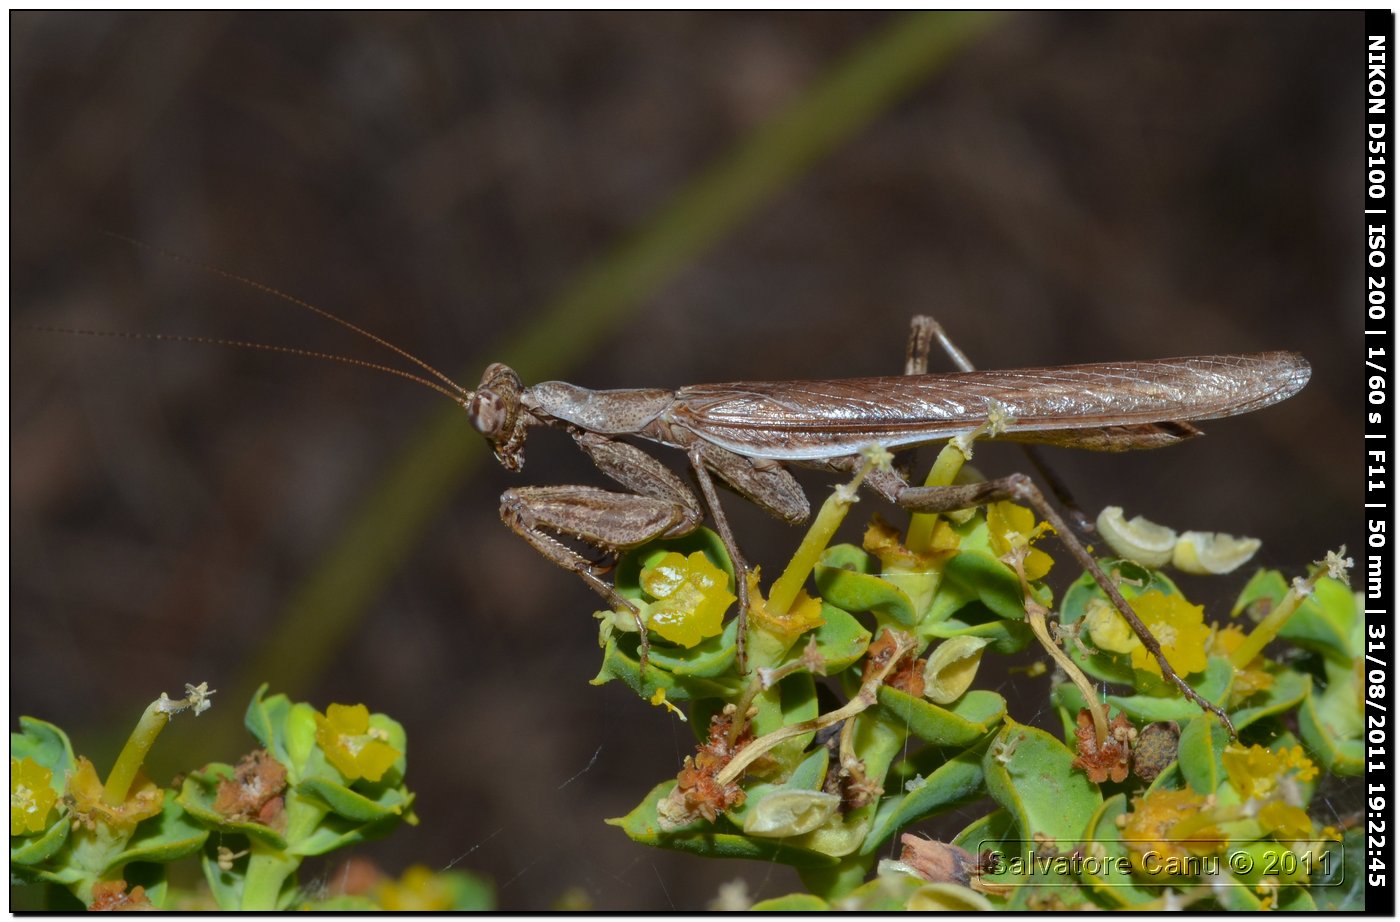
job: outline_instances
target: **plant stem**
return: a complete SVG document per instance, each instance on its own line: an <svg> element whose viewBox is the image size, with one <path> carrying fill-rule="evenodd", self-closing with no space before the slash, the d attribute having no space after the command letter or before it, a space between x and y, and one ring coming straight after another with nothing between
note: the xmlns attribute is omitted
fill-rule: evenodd
<svg viewBox="0 0 1400 922"><path fill-rule="evenodd" d="M951 486L968 458L963 451L951 441L944 445L925 479L924 487ZM939 513L916 513L911 516L905 544L908 549L916 553L927 552L931 547L933 534L939 517Z"/></svg>
<svg viewBox="0 0 1400 922"><path fill-rule="evenodd" d="M1282 600L1255 627L1230 656L1231 665L1236 669L1243 669L1257 656L1261 653L1264 647L1276 637L1281 629L1302 604L1306 596L1299 593L1295 587L1290 587ZM1315 583L1318 576L1313 576L1303 582L1309 590Z"/></svg>
<svg viewBox="0 0 1400 922"><path fill-rule="evenodd" d="M136 727L128 738L109 774L103 789L103 802L109 806L116 807L124 803L131 786L155 740L169 721L170 715L168 709L163 707L160 699L147 707Z"/></svg>
<svg viewBox="0 0 1400 922"><path fill-rule="evenodd" d="M275 849L255 838L250 838L250 854L244 880L240 910L247 911L268 912L277 910L280 894L285 883L298 867L299 861L283 852Z"/></svg>
<svg viewBox="0 0 1400 922"><path fill-rule="evenodd" d="M782 573L772 586L767 601L769 611L776 615L787 614L809 576L845 518L852 504L857 501L857 490L864 479L874 467L874 462L867 461L848 484L838 486L827 498L806 532L801 543Z"/></svg>
<svg viewBox="0 0 1400 922"><path fill-rule="evenodd" d="M747 767L782 741L830 726L859 714L876 703L878 687L915 643L914 638L895 631L897 642L896 649L884 666L863 683L856 696L841 708L813 719L783 727L751 742L728 763L716 776L716 782L722 786L737 779Z"/></svg>

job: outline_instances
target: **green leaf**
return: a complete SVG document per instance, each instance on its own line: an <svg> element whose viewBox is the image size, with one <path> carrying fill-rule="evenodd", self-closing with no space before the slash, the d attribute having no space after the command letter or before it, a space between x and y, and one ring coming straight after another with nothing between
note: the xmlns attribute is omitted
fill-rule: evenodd
<svg viewBox="0 0 1400 922"><path fill-rule="evenodd" d="M826 604L825 599L820 613L825 622L810 636L815 637L818 653L825 664L828 675L834 675L844 671L865 654L871 640L871 632L864 628L857 619L847 612L831 604ZM807 640L801 639L798 646L805 644Z"/></svg>
<svg viewBox="0 0 1400 922"><path fill-rule="evenodd" d="M67 773L73 770L76 761L68 737L62 729L45 721L22 715L19 719L21 733L10 733L10 757L17 759L30 758L35 762L51 771L50 787L61 796L65 790Z"/></svg>
<svg viewBox="0 0 1400 922"><path fill-rule="evenodd" d="M1081 877L1096 893L1118 907L1125 908L1149 902L1155 898L1154 893L1136 885L1130 870L1123 870L1130 858L1127 846L1122 840L1118 820L1128 812L1126 795L1119 793L1106 800L1091 819L1087 830L1085 847L1086 862Z"/></svg>
<svg viewBox="0 0 1400 922"><path fill-rule="evenodd" d="M654 657L648 665L643 679L638 656L620 646L618 635L614 635L605 645L603 665L589 684L601 685L613 680L621 680L642 698L648 699L659 689L664 689L667 698L673 702L710 698L731 698L739 692L740 684L736 679L716 680L700 676L676 675L658 667ZM633 651L636 646L636 638L626 640Z"/></svg>
<svg viewBox="0 0 1400 922"><path fill-rule="evenodd" d="M763 690L751 700L755 712L750 725L754 737L760 737L779 729L813 720L820 714L814 677L807 672L797 672L787 676L775 687ZM814 737L814 732L810 731L780 742L767 753L778 764L779 776L792 772L806 758L804 751ZM707 707L702 711L697 710L694 729L701 740L707 739L709 719L715 711ZM715 702L721 709L724 702Z"/></svg>
<svg viewBox="0 0 1400 922"><path fill-rule="evenodd" d="M984 771L981 763L989 738L947 761L911 790L901 795L889 792L881 799L870 829L860 850L860 854L869 854L878 849L897 832L912 824L983 796Z"/></svg>
<svg viewBox="0 0 1400 922"><path fill-rule="evenodd" d="M1004 809L997 809L971 823L953 838L952 843L978 856L988 849L1003 857L1024 854L1025 846L1021 843L1016 821L1010 812ZM1010 891L1004 894L991 894L989 899L995 907L1004 907L1014 898L1026 879L1024 874L1015 874L1009 862L1003 860L996 873L983 875L983 881L1000 887L1011 887Z"/></svg>
<svg viewBox="0 0 1400 922"><path fill-rule="evenodd" d="M1108 696L1107 701L1136 721L1145 722L1174 720L1182 723L1202 713L1200 707L1183 696L1175 686L1170 686L1170 696L1143 694L1128 696ZM1226 700L1234 675L1234 670L1227 658L1212 655L1208 660L1204 674L1194 680L1188 679L1199 694L1208 701L1219 704Z"/></svg>
<svg viewBox="0 0 1400 922"><path fill-rule="evenodd" d="M903 873L893 874L883 874L853 889L839 900L839 908L843 911L850 911L870 913L903 911L910 897L922 888L925 882L921 879Z"/></svg>
<svg viewBox="0 0 1400 922"><path fill-rule="evenodd" d="M239 834L260 840L275 849L281 850L287 847L286 839L278 832L265 825L246 820L231 819L214 809L220 782L233 779L235 772L234 767L223 763L210 763L203 768L189 773L182 784L176 803L195 820L217 830L222 834Z"/></svg>
<svg viewBox="0 0 1400 922"><path fill-rule="evenodd" d="M608 824L620 827L629 838L643 844L711 857L740 858L785 864L798 868L814 868L829 867L839 863L836 858L818 852L786 845L782 841L748 837L734 831L728 821L722 819L712 825L702 820L676 831L663 831L656 813L656 804L669 794L676 784L674 779L662 783L649 792L637 807L623 817L605 820Z"/></svg>
<svg viewBox="0 0 1400 922"><path fill-rule="evenodd" d="M281 730L289 762L285 763L288 769L288 781L295 784L314 774L335 779L341 778L337 770L330 766L316 739L316 709L306 702L296 702L287 710Z"/></svg>
<svg viewBox="0 0 1400 922"><path fill-rule="evenodd" d="M1360 776L1364 769L1364 749L1362 740L1338 738L1320 714L1317 705L1318 694L1315 690L1302 701L1297 712L1299 734L1307 748L1330 773L1345 776Z"/></svg>
<svg viewBox="0 0 1400 922"><path fill-rule="evenodd" d="M90 880L89 872L82 868L70 866L61 866L54 870L25 866L13 866L11 870L12 883L28 884L43 883L53 884L66 890L86 880Z"/></svg>
<svg viewBox="0 0 1400 922"><path fill-rule="evenodd" d="M1074 661L1087 673L1095 678L1112 683L1134 685L1139 683L1144 674L1134 671L1130 655L1098 650L1090 651L1073 642L1066 644L1066 650ZM1151 590L1169 596L1180 596L1181 592L1174 582L1162 572L1145 568L1135 562L1113 558L1105 558L1098 561L1106 573L1118 572L1122 579L1118 587L1129 603L1138 596ZM1083 620L1092 607L1111 604L1091 574L1084 573L1065 592L1060 609L1060 622L1066 627L1073 626L1077 635L1084 630ZM1093 644L1085 631L1082 639L1090 648Z"/></svg>
<svg viewBox="0 0 1400 922"><path fill-rule="evenodd" d="M182 808L174 791L166 788L161 813L140 823L123 851L109 861L103 872L134 862L167 863L183 857L199 849L209 835L208 830L197 824L191 816Z"/></svg>
<svg viewBox="0 0 1400 922"><path fill-rule="evenodd" d="M29 866L41 864L60 850L67 841L72 824L66 813L58 810L55 814L56 819L38 837L18 836L11 836L10 857L12 866Z"/></svg>
<svg viewBox="0 0 1400 922"><path fill-rule="evenodd" d="M949 882L925 883L910 895L904 908L912 912L928 913L933 912L950 912L965 913L979 911L994 911L995 908L988 897L968 887Z"/></svg>
<svg viewBox="0 0 1400 922"><path fill-rule="evenodd" d="M314 828L312 832L291 845L288 853L302 857L316 856L383 837L400 826L404 819L392 814L377 822L363 823L330 813L326 815Z"/></svg>
<svg viewBox="0 0 1400 922"><path fill-rule="evenodd" d="M746 797L744 803L727 811L725 815L736 828L742 829L747 816L763 798L774 791L787 790L801 790L810 791L819 790L824 780L830 759L828 750L820 746L799 763L785 783L758 782L745 785Z"/></svg>
<svg viewBox="0 0 1400 922"><path fill-rule="evenodd" d="M750 906L750 911L760 912L768 911L794 913L817 912L831 911L832 908L828 902L820 897L804 893L794 893L783 896L760 901Z"/></svg>
<svg viewBox="0 0 1400 922"><path fill-rule="evenodd" d="M944 708L886 685L880 685L876 696L884 719L927 742L940 746L965 747L982 738L1006 713L1006 700L994 692L978 689L967 692L951 708Z"/></svg>
<svg viewBox="0 0 1400 922"><path fill-rule="evenodd" d="M325 803L333 813L357 823L368 823L406 815L414 799L413 795L404 788L380 784L361 790L353 790L347 786L318 777L308 779L297 786L298 792L315 797Z"/></svg>
<svg viewBox="0 0 1400 922"><path fill-rule="evenodd" d="M1221 759L1223 750L1230 740L1229 734L1214 716L1203 714L1187 722L1183 728L1179 742L1178 755L1179 768L1188 785L1196 792L1202 794L1214 794L1226 779Z"/></svg>
<svg viewBox="0 0 1400 922"><path fill-rule="evenodd" d="M216 843L209 843L201 853L201 868L214 900L220 910L232 912L241 908L242 887L244 878L238 866L228 872L219 868L217 858L218 843L232 849L235 843L231 839ZM239 865L246 865L247 858L245 856L239 860Z"/></svg>
<svg viewBox="0 0 1400 922"><path fill-rule="evenodd" d="M827 550L821 558L822 562L814 569L814 578L823 601L847 612L872 612L885 619L906 626L912 626L918 618L914 604L904 591L876 574L848 569L834 562L850 560L851 555L841 550L850 546L837 546Z"/></svg>
<svg viewBox="0 0 1400 922"><path fill-rule="evenodd" d="M1364 830L1358 826L1346 830L1340 843L1329 843L1325 852L1315 863L1320 872L1313 878L1312 888L1319 910L1331 912L1361 911L1365 909L1366 887L1365 863L1367 858Z"/></svg>
<svg viewBox="0 0 1400 922"><path fill-rule="evenodd" d="M994 552L969 551L964 549L948 561L943 570L943 583L939 594L951 590L978 601L997 617L1013 621L1021 621L1025 618L1024 596L1020 580L1010 568L999 560ZM985 531L985 522L979 525Z"/></svg>
<svg viewBox="0 0 1400 922"><path fill-rule="evenodd" d="M651 644L649 665L674 675L707 678L718 676L730 670L736 657L737 619L730 619L720 634L709 638L689 649L655 641Z"/></svg>
<svg viewBox="0 0 1400 922"><path fill-rule="evenodd" d="M987 750L983 760L987 788L992 797L1015 818L1022 840L1049 841L1058 849L1067 851L1079 840L1103 802L1099 789L1081 772L1071 767L1076 756L1060 741L1044 731L1008 720Z"/></svg>
<svg viewBox="0 0 1400 922"><path fill-rule="evenodd" d="M955 617L931 624L926 623L923 633L934 638L949 638L963 636L983 638L988 641L987 651L1002 654L1016 653L1026 648L1034 636L1030 628L1024 621L1010 621L997 618L966 623ZM965 614L970 609L964 608L958 614Z"/></svg>
<svg viewBox="0 0 1400 922"><path fill-rule="evenodd" d="M245 726L264 748L273 754L274 758L288 768L290 773L293 768L293 762L287 751L284 738L284 729L287 716L291 708L290 698L283 694L265 698L269 686L265 683L256 690L245 714Z"/></svg>
<svg viewBox="0 0 1400 922"><path fill-rule="evenodd" d="M1251 704L1232 713L1231 719L1237 731L1241 731L1259 720L1284 713L1296 707L1311 691L1312 681L1310 676L1290 669L1270 668L1269 672L1274 676L1274 682L1269 688L1246 699Z"/></svg>

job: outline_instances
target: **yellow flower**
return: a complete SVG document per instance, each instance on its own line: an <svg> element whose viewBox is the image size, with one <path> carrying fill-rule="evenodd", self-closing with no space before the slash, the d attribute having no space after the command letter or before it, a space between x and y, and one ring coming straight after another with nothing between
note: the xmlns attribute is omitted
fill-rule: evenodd
<svg viewBox="0 0 1400 922"><path fill-rule="evenodd" d="M1257 817L1261 824L1280 841L1311 839L1313 835L1313 823L1306 811L1299 807L1280 799L1271 801L1259 810Z"/></svg>
<svg viewBox="0 0 1400 922"><path fill-rule="evenodd" d="M1271 687L1275 677L1263 668L1267 661L1261 656L1257 656L1244 668L1236 668L1234 681L1231 687L1230 700L1233 705L1241 702L1255 694ZM1216 631L1212 647L1212 653L1229 658L1244 641L1247 635L1237 626L1230 625Z"/></svg>
<svg viewBox="0 0 1400 922"><path fill-rule="evenodd" d="M1094 598L1089 601L1084 619L1088 626L1091 642L1099 650L1115 653L1130 653L1136 649L1141 649L1142 645L1123 616L1104 599Z"/></svg>
<svg viewBox="0 0 1400 922"><path fill-rule="evenodd" d="M11 793L11 835L16 836L42 832L48 827L47 818L57 799L57 792L51 787L52 771L27 756L21 759L10 757Z"/></svg>
<svg viewBox="0 0 1400 922"><path fill-rule="evenodd" d="M901 542L899 530L884 522L877 515L870 523L863 537L862 548L880 560L885 570L927 571L950 556L958 547L961 539L946 519L940 517L934 526L927 551L921 552L911 550Z"/></svg>
<svg viewBox="0 0 1400 922"><path fill-rule="evenodd" d="M380 906L386 911L445 912L454 909L452 891L431 869L422 865L415 865L406 869L399 881L387 880L380 884L376 893Z"/></svg>
<svg viewBox="0 0 1400 922"><path fill-rule="evenodd" d="M1181 595L1167 595L1157 590L1152 590L1135 597L1131 603L1134 610L1147 628L1158 641L1166 658L1182 676L1202 671L1208 662L1206 650L1211 631L1203 624L1204 607L1192 605ZM1137 644L1131 653L1134 668L1161 676L1160 666L1143 645Z"/></svg>
<svg viewBox="0 0 1400 922"><path fill-rule="evenodd" d="M822 603L820 599L811 597L803 590L799 590L795 600L787 613L777 614L771 611L759 587L759 571L756 566L748 573L748 581L750 604L750 624L773 636L790 643L804 633L823 625L825 621L821 615Z"/></svg>
<svg viewBox="0 0 1400 922"><path fill-rule="evenodd" d="M641 586L655 601L648 608L648 627L663 638L687 648L693 647L705 639L721 634L724 613L737 597L728 590L728 575L708 560L702 552L696 550L687 557L675 552L668 553L654 565L644 570L640 577Z"/></svg>
<svg viewBox="0 0 1400 922"><path fill-rule="evenodd" d="M1256 744L1247 748L1231 742L1222 753L1222 764L1231 784L1243 799L1265 800L1280 792L1280 784L1290 772L1297 781L1308 782L1318 775L1318 767L1306 757L1301 746L1287 747L1275 751Z"/></svg>
<svg viewBox="0 0 1400 922"><path fill-rule="evenodd" d="M990 542L999 555L1003 557L1021 548L1028 548L1024 563L1024 571L1027 581L1038 580L1047 574L1053 563L1052 557L1041 551L1029 546L1046 532L1052 530L1047 523L1036 523L1034 515L1030 510L1008 501L1001 501L987 506L986 519Z"/></svg>
<svg viewBox="0 0 1400 922"><path fill-rule="evenodd" d="M1180 859L1192 854L1208 853L1217 849L1224 841L1222 833L1211 823L1206 813L1207 801L1204 796L1189 790L1160 790L1151 791L1146 797L1134 799L1134 809L1126 818L1122 832L1123 840L1130 850L1132 859L1139 870L1150 874L1170 863L1170 859Z"/></svg>
<svg viewBox="0 0 1400 922"><path fill-rule="evenodd" d="M74 821L92 830L98 821L119 830L130 830L143 820L162 812L164 796L162 790L142 773L138 771L122 804L113 807L103 801L104 787L92 762L85 757L79 756L74 770L69 774L66 795Z"/></svg>
<svg viewBox="0 0 1400 922"><path fill-rule="evenodd" d="M678 717L684 722L688 721L686 715L674 704L667 699L665 688L658 687L648 701L655 706L663 706Z"/></svg>
<svg viewBox="0 0 1400 922"><path fill-rule="evenodd" d="M314 713L317 742L332 765L351 782L362 777L371 782L378 782L402 753L387 742L387 733L370 726L368 709L364 704L350 705L333 704L328 706L326 714Z"/></svg>

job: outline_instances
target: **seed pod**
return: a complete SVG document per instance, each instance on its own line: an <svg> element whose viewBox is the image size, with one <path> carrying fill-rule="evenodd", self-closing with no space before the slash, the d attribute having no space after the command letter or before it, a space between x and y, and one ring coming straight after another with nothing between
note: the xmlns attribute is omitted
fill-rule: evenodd
<svg viewBox="0 0 1400 922"><path fill-rule="evenodd" d="M949 638L937 646L929 656L924 671L924 697L938 704L949 704L961 696L971 685L975 677L982 655L983 648L991 642L985 638L964 635Z"/></svg>
<svg viewBox="0 0 1400 922"><path fill-rule="evenodd" d="M1108 506L1097 517L1096 527L1107 544L1120 556L1151 568L1159 568L1172 560L1174 548L1177 542L1177 534L1173 529L1151 522L1140 515L1125 521L1122 507Z"/></svg>
<svg viewBox="0 0 1400 922"><path fill-rule="evenodd" d="M841 796L813 790L777 790L762 798L745 818L743 831L748 835L766 837L782 837L800 835L817 829L838 811L841 803Z"/></svg>
<svg viewBox="0 0 1400 922"><path fill-rule="evenodd" d="M1180 536L1173 551L1172 560L1174 566L1184 572L1196 574L1225 574L1231 572L1248 561L1262 546L1258 539L1234 536L1223 533L1188 531Z"/></svg>

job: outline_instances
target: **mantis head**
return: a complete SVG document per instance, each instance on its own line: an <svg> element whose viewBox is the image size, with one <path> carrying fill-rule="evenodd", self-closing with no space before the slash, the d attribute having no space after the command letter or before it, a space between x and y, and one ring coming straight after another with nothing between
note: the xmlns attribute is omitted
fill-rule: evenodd
<svg viewBox="0 0 1400 922"><path fill-rule="evenodd" d="M502 363L494 363L485 370L480 385L463 403L472 425L487 440L501 464L508 470L519 471L523 465L523 447L530 418L528 412L522 412L521 395L523 388L521 380L515 371Z"/></svg>

